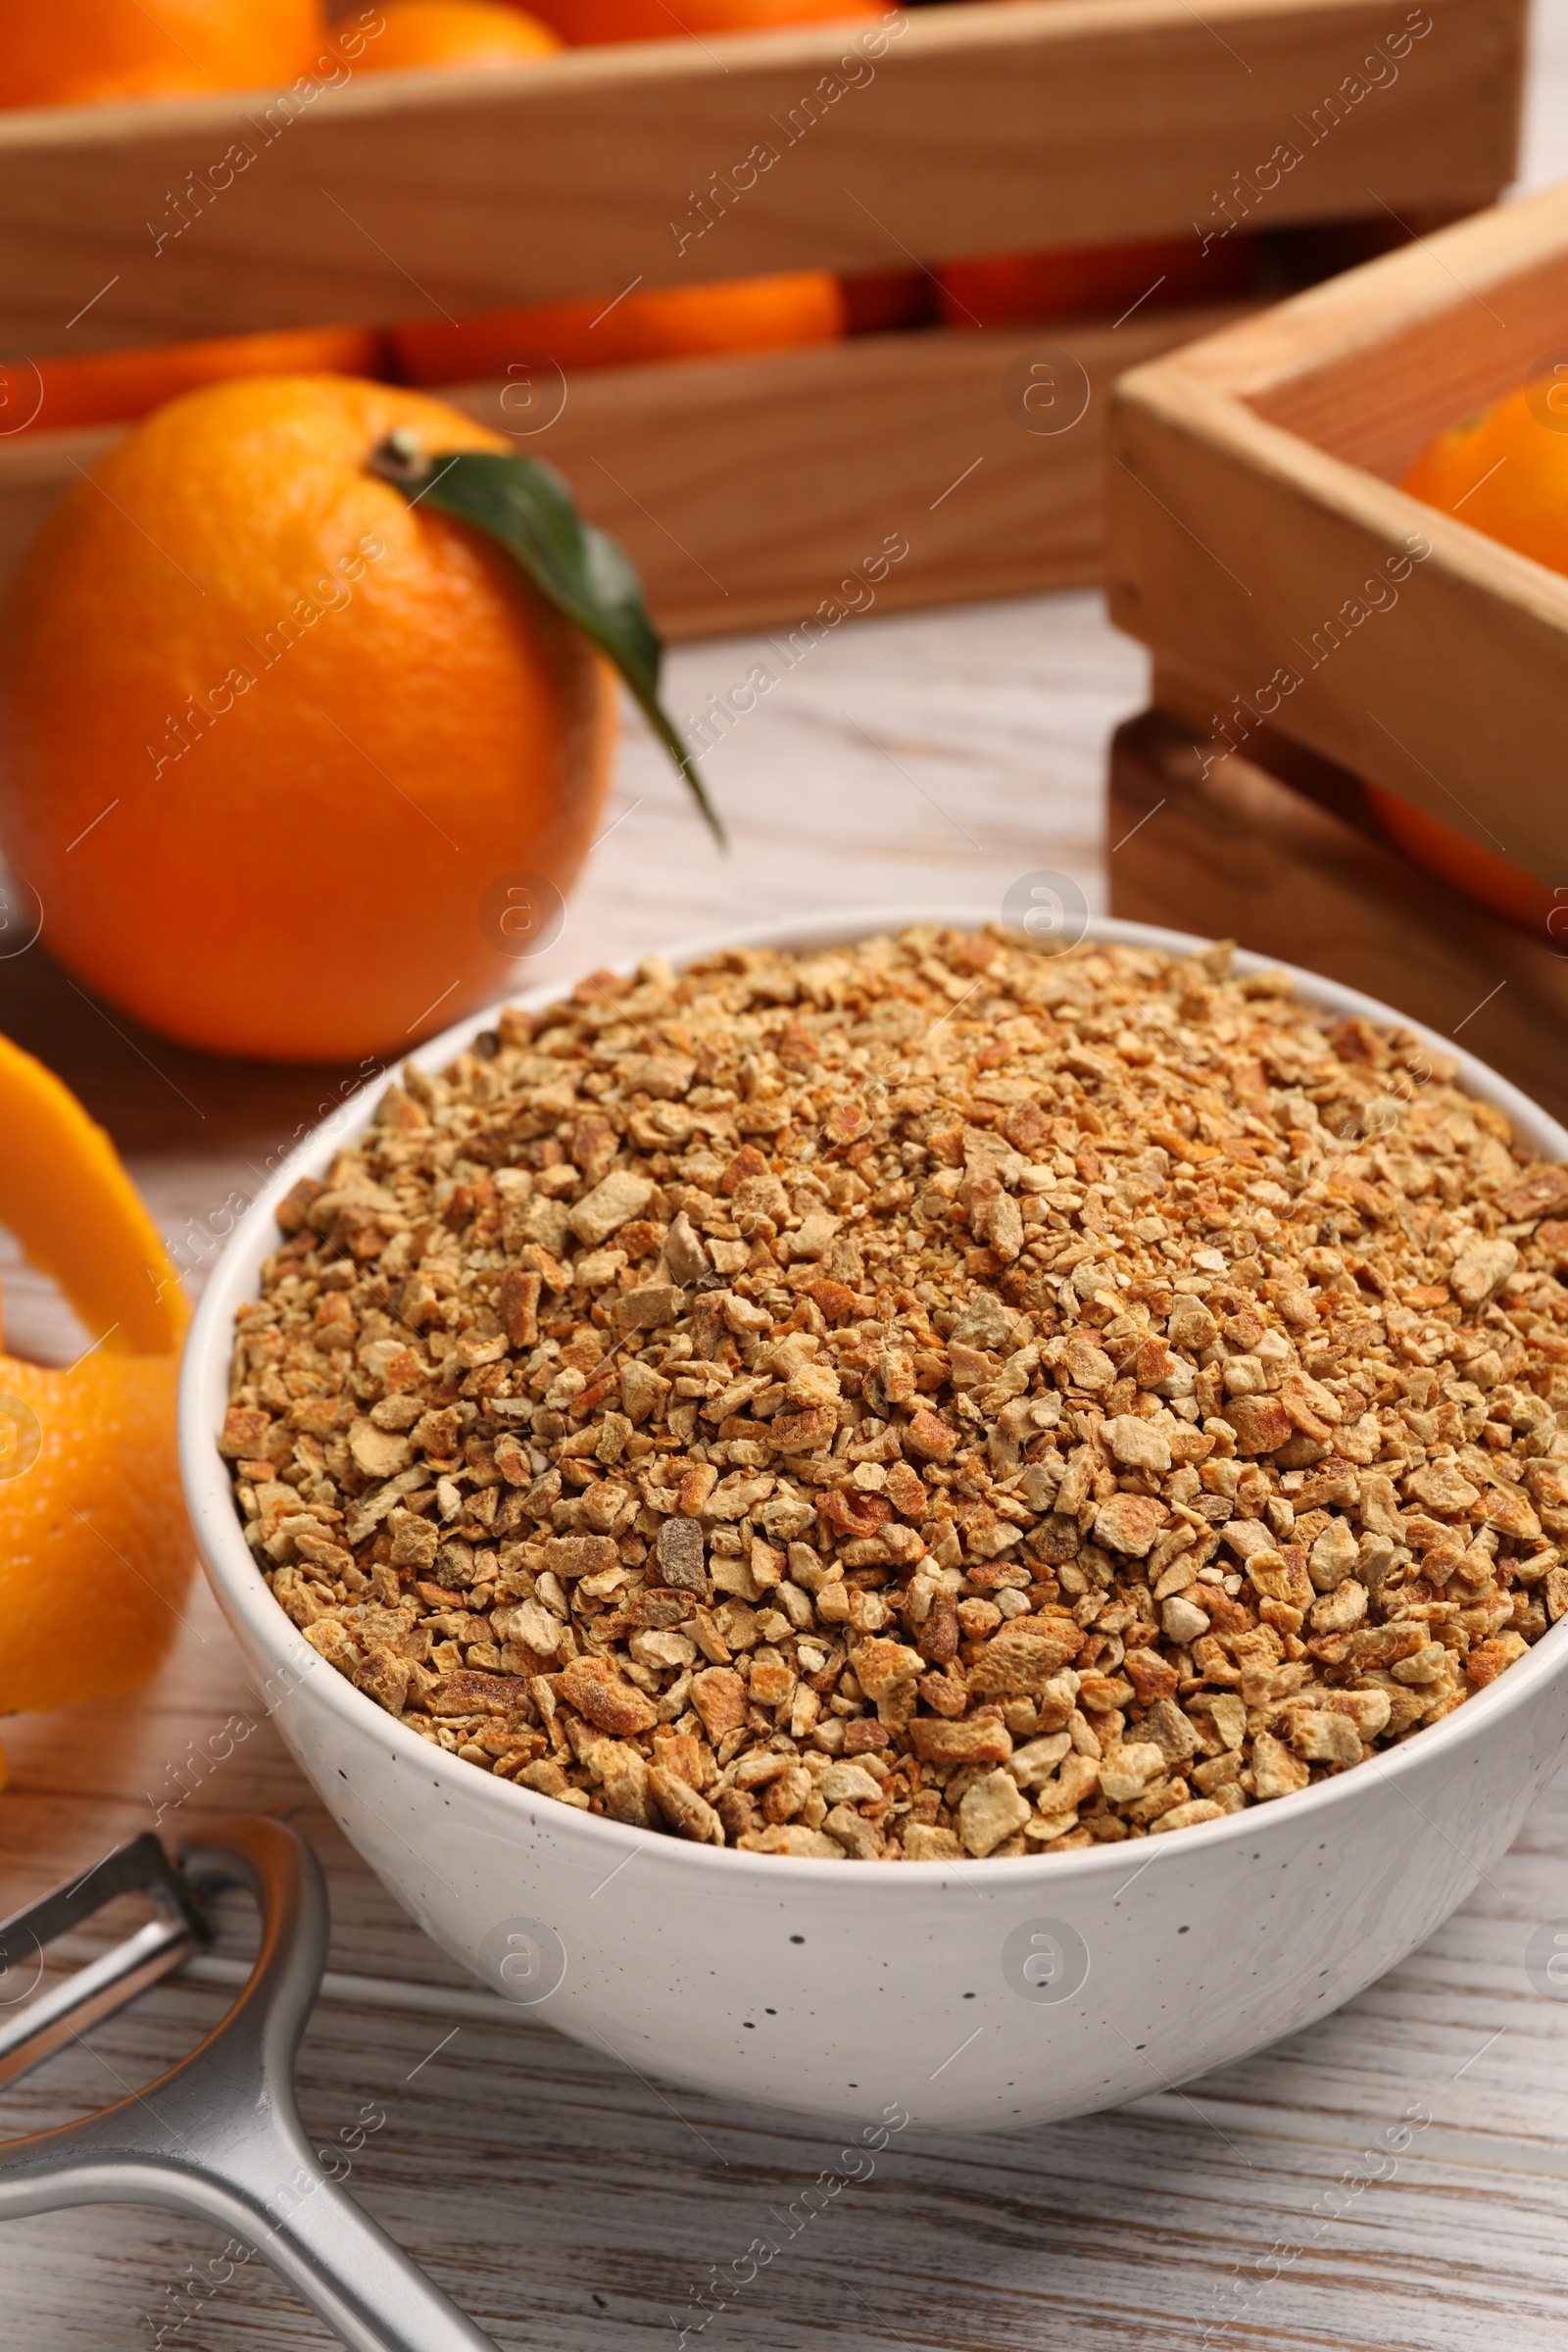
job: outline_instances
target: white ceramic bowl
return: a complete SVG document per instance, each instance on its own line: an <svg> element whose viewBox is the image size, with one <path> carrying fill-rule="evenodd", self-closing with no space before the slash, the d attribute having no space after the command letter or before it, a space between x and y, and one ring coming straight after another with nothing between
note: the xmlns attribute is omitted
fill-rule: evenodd
<svg viewBox="0 0 1568 2352"><path fill-rule="evenodd" d="M873 1865L767 1858L685 1843L568 1808L491 1778L408 1732L317 1656L270 1594L243 1540L226 1468L217 1453L235 1306L255 1295L280 1197L367 1125L377 1087L359 1095L315 1132L259 1194L213 1273L189 1338L179 1405L185 1491L209 1575L230 1626L292 1752L350 1839L434 1940L499 1991L650 2075L858 2125L897 2102L926 2124L999 2128L1067 2117L1182 2082L1299 2029L1343 2003L1431 1934L1508 1845L1568 1740L1568 1619L1453 1714L1368 1764L1290 1797L1148 1843L985 1862ZM975 925L987 913L955 907L862 909L693 945L672 961L735 943L819 949L921 919ZM1461 1080L1549 1157L1568 1157L1568 1134L1486 1067L1462 1055ZM1300 972L1302 998L1337 1011L1399 1018L1370 999ZM1188 936L1106 919L1090 924L1091 938L1190 952ZM440 1066L494 1018L492 1009L420 1049L426 1066ZM564 992L555 984L517 1001L544 1004Z"/></svg>

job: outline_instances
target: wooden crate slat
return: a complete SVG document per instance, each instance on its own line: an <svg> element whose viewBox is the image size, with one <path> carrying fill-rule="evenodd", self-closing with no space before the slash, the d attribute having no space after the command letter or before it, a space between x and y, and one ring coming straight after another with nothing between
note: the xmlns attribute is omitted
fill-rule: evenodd
<svg viewBox="0 0 1568 2352"><path fill-rule="evenodd" d="M1184 371L1245 403L1253 413L1353 466L1395 481L1440 430L1516 386L1529 367L1568 338L1568 187L1552 187L1522 203L1493 210L1445 231L1440 243L1406 247L1299 294L1184 356ZM1456 316L1471 331L1455 334Z"/></svg>
<svg viewBox="0 0 1568 2352"><path fill-rule="evenodd" d="M891 536L906 542L908 553L839 602L886 610L1084 582L1099 577L1103 552L1101 490L1108 385L1119 368L1191 338L1241 307L1143 311L1123 325L1077 321L1024 331L890 334L790 353L662 364L573 375L558 422L515 447L557 465L569 478L586 513L629 546L662 630L676 638L802 622ZM0 593L51 504L120 430L111 426L0 440ZM1003 404L1004 376L1016 358L1054 345L1068 347L1090 378L1090 408L1071 431L1044 436L1024 429ZM479 419L505 431L514 421L493 384L461 389L454 398Z"/></svg>
<svg viewBox="0 0 1568 2352"><path fill-rule="evenodd" d="M1382 86L1307 144L1314 111L1402 21L1386 0L1211 0L1201 16L1178 0L993 0L902 16L872 78L846 90L803 129L805 103L853 46L856 26L608 48L498 74L364 75L287 112L265 97L18 114L0 120L0 350L40 355L281 325L427 316L668 282L806 266L864 270L983 251L1171 233L1212 217L1214 194L1295 138L1304 154L1256 211L1259 225L1353 218L1368 210L1368 188L1401 215L1484 204L1510 176L1517 130L1523 20L1518 0L1430 0L1431 28ZM690 199L768 140L779 160L682 251L668 221L701 226ZM254 158L216 193L176 206L193 173L209 186L235 142Z"/></svg>
<svg viewBox="0 0 1568 2352"><path fill-rule="evenodd" d="M678 638L803 620L891 536L908 543L874 590L878 611L1072 584L1098 578L1103 558L1104 396L1116 371L1142 349L1171 348L1199 330L1200 312L1146 312L1117 330L1102 320L998 333L940 332L857 338L848 346L740 361L707 361L579 377L559 424L536 445L568 473L594 516L632 547L662 626ZM1023 430L1003 402L1004 379L1013 361L1052 344L1068 347L1091 380L1090 407L1078 426L1054 436ZM493 389L480 395L475 412L498 422Z"/></svg>
<svg viewBox="0 0 1568 2352"><path fill-rule="evenodd" d="M1532 363L1568 338L1568 195L1556 190L1401 252L1122 380L1115 393L1109 478L1111 616L1152 647L1161 665L1210 691L1219 717L1237 696L1243 731L1266 719L1345 767L1371 776L1551 884L1568 880L1568 813L1561 787L1568 653L1568 580L1402 493L1385 479L1438 429L1522 379ZM1432 550L1378 612L1345 617L1414 535ZM1358 435L1377 471L1324 449L1324 439L1354 449Z"/></svg>

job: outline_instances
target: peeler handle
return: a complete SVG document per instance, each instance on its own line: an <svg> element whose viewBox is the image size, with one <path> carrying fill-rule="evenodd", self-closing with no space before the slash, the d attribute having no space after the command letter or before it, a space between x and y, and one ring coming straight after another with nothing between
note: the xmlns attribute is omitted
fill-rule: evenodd
<svg viewBox="0 0 1568 2352"><path fill-rule="evenodd" d="M153 2205L213 2223L268 2260L350 2352L498 2352L495 2345L320 2166L307 2140L263 2121L229 2141L216 2162L193 2148L179 2164L123 2148L106 2149L96 2161L82 2149L68 2170L42 2169L30 2180L0 2178L0 2220L75 2204L110 2202Z"/></svg>
<svg viewBox="0 0 1568 2352"><path fill-rule="evenodd" d="M261 2250L352 2352L496 2352L495 2343L465 2315L342 2188L321 2174L321 2186Z"/></svg>
<svg viewBox="0 0 1568 2352"><path fill-rule="evenodd" d="M260 2249L352 2352L496 2352L496 2347L343 2189L317 2169L320 2185Z"/></svg>
<svg viewBox="0 0 1568 2352"><path fill-rule="evenodd" d="M494 2344L319 2165L303 2137L291 2147L287 2132L263 2129L227 2152L223 2174L200 2166L174 2179L162 2167L118 2166L99 2190L84 2171L73 2195L49 2197L49 2204L104 2199L155 2204L216 2223L232 2237L250 2245L285 2279L351 2352L498 2352ZM248 2194L239 2176L255 2172L258 2187Z"/></svg>
<svg viewBox="0 0 1568 2352"><path fill-rule="evenodd" d="M273 1819L252 1818L225 1824L185 1859L186 1876L199 1886L245 1885L257 1898L263 1921L261 1949L248 1983L222 2021L177 2065L131 2096L79 2122L0 2145L0 2221L74 2204L123 2202L153 2204L215 2222L275 2268L352 2352L497 2352L497 2348L329 2176L303 2131L293 2094L294 2062L326 1961L326 1895L316 1859L291 1828Z"/></svg>

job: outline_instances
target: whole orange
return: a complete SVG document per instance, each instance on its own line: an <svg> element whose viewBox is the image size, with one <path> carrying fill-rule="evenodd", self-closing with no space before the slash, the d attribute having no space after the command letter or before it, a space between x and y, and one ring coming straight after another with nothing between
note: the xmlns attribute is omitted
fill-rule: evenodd
<svg viewBox="0 0 1568 2352"><path fill-rule="evenodd" d="M1400 479L1402 490L1556 571L1568 573L1568 392L1561 379L1544 378L1524 386L1489 409L1442 432ZM1567 935L1568 907L1551 885L1378 784L1368 784L1385 829L1414 860L1455 888L1541 937Z"/></svg>
<svg viewBox="0 0 1568 2352"><path fill-rule="evenodd" d="M583 368L835 341L846 332L846 308L841 281L829 271L807 270L647 290L637 293L474 315L452 322L421 321L389 330L389 350L405 377L416 384L448 384L505 373L515 362L543 357L566 368Z"/></svg>
<svg viewBox="0 0 1568 2352"><path fill-rule="evenodd" d="M181 1622L180 1602L194 1563L175 1445L175 1391L186 1310L175 1270L111 1142L54 1073L0 1036L0 1217L34 1264L55 1279L94 1341L70 1368L45 1367L7 1353L0 1335L0 1711L45 1709L132 1687L151 1678Z"/></svg>
<svg viewBox="0 0 1568 2352"><path fill-rule="evenodd" d="M939 316L951 328L993 327L1139 307L1223 299L1247 287L1256 268L1256 241L1244 238L1223 246L1210 259L1191 236L992 256L943 265L937 271Z"/></svg>
<svg viewBox="0 0 1568 2352"><path fill-rule="evenodd" d="M362 380L318 376L244 379L188 394L136 426L54 509L22 567L0 624L0 833L12 866L42 898L44 941L76 976L155 1028L201 1048L280 1059L334 1059L398 1049L506 987L518 971L506 890L566 891L587 852L606 793L616 721L610 669L491 540L416 503L366 469L376 445L402 427L426 451L506 450L505 440L426 396Z"/></svg>
<svg viewBox="0 0 1568 2352"><path fill-rule="evenodd" d="M504 4L504 0L388 0L377 12L381 28L368 39L357 62L360 71L382 71L425 67L489 67L528 61L559 52L564 45L559 35L531 15Z"/></svg>
<svg viewBox="0 0 1568 2352"><path fill-rule="evenodd" d="M277 86L310 71L326 34L321 0L158 0L155 8L125 0L0 0L0 106L77 104Z"/></svg>
<svg viewBox="0 0 1568 2352"><path fill-rule="evenodd" d="M1568 573L1568 384L1544 378L1520 388L1488 410L1439 434L1399 482L1401 489L1554 570Z"/></svg>
<svg viewBox="0 0 1568 2352"><path fill-rule="evenodd" d="M818 23L858 22L890 15L882 0L535 0L536 12L572 45L686 37L714 32L775 29Z"/></svg>

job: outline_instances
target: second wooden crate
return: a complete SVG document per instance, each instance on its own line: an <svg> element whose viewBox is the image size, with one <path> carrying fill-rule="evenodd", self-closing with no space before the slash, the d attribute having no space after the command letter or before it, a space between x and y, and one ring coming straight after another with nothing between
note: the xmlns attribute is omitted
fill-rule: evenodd
<svg viewBox="0 0 1568 2352"><path fill-rule="evenodd" d="M1245 749L1268 725L1355 775L1369 777L1550 886L1568 885L1568 799L1563 790L1563 746L1568 737L1568 579L1398 489L1399 478L1436 434L1568 361L1568 186L1459 224L1294 299L1259 318L1137 369L1117 386L1113 428L1111 616L1152 649L1158 706L1225 745Z"/></svg>

